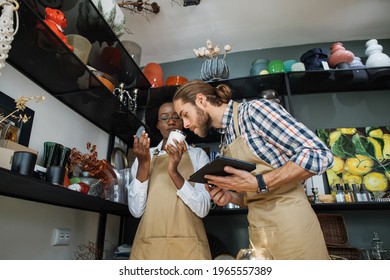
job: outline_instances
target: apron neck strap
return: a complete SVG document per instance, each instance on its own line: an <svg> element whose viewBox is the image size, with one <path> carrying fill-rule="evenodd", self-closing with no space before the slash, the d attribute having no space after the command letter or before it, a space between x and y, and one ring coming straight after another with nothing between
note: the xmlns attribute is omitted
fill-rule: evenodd
<svg viewBox="0 0 390 280"><path fill-rule="evenodd" d="M240 130L238 124L238 109L239 103L235 102L233 104L233 116L234 126L235 132L238 138L240 135Z"/></svg>

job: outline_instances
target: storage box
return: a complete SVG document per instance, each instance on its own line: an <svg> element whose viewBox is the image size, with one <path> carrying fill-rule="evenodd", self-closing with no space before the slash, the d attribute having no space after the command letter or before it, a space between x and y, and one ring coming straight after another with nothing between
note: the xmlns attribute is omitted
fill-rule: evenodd
<svg viewBox="0 0 390 280"><path fill-rule="evenodd" d="M0 167L10 170L11 170L12 161L13 155L15 151L14 150L1 147L0 148Z"/></svg>
<svg viewBox="0 0 390 280"><path fill-rule="evenodd" d="M38 151L32 149L24 146L15 142L8 140L0 140L0 147L1 147L13 150L14 151L26 151L34 153L38 155Z"/></svg>

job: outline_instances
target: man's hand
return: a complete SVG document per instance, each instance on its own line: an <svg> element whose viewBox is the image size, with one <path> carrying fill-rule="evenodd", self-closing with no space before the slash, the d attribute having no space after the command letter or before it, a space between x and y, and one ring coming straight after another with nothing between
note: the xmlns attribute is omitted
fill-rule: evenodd
<svg viewBox="0 0 390 280"><path fill-rule="evenodd" d="M226 176L221 176L207 175L204 177L208 180L208 184L217 186L220 188L225 189L234 190L238 192L256 192L258 184L255 176L248 172L243 170L232 168L234 167L226 166L225 165L224 170L232 175Z"/></svg>

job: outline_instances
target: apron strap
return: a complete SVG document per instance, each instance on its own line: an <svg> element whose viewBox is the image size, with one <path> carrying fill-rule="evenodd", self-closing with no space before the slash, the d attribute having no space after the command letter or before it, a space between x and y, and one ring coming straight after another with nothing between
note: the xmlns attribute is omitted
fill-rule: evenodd
<svg viewBox="0 0 390 280"><path fill-rule="evenodd" d="M238 138L240 135L240 130L238 124L238 109L239 103L235 102L233 104L233 116L234 126L235 132Z"/></svg>

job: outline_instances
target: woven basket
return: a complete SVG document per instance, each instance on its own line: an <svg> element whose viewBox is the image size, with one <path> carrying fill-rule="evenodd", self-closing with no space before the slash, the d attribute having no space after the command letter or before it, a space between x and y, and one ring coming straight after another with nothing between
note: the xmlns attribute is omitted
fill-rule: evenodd
<svg viewBox="0 0 390 280"><path fill-rule="evenodd" d="M328 246L328 252L332 260L360 260L362 259L362 252L360 249L348 247L340 247Z"/></svg>
<svg viewBox="0 0 390 280"><path fill-rule="evenodd" d="M348 243L348 235L346 226L345 221L342 215L338 214L317 214L317 216L321 226L326 244L328 246L346 246Z"/></svg>

